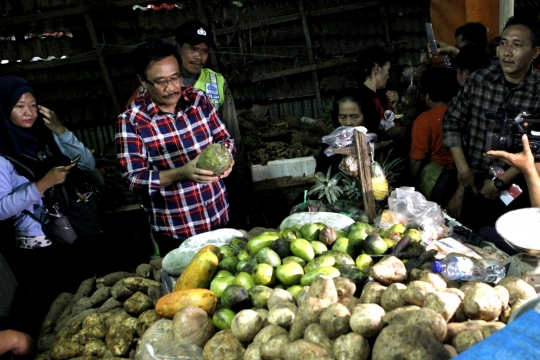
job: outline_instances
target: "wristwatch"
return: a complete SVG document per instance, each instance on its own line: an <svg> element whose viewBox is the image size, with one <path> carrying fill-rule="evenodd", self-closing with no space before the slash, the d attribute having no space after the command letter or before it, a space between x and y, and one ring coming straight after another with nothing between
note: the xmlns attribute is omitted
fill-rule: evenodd
<svg viewBox="0 0 540 360"><path fill-rule="evenodd" d="M493 182L496 188L500 191L502 191L506 189L506 185L503 180L498 177L494 179L493 178Z"/></svg>

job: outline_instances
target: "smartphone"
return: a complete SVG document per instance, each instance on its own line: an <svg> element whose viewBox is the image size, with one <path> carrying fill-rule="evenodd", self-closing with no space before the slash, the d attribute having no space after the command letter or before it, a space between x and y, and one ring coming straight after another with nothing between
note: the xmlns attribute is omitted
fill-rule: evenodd
<svg viewBox="0 0 540 360"><path fill-rule="evenodd" d="M79 162L81 157L80 153L79 155L78 155L72 159L71 160L71 164L74 164Z"/></svg>
<svg viewBox="0 0 540 360"><path fill-rule="evenodd" d="M438 52L436 40L435 41L432 25L432 23L425 23L425 27L428 40L428 42L431 52L432 55L438 55Z"/></svg>

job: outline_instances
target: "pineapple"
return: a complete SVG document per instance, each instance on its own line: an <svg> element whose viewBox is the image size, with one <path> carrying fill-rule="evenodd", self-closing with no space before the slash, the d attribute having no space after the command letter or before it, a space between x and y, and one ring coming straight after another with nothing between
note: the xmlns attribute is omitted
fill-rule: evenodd
<svg viewBox="0 0 540 360"><path fill-rule="evenodd" d="M329 168L325 177L324 173L318 172L315 174L316 180L315 184L309 191L307 195L317 194L319 199L325 197L328 203L331 204L335 203L339 197L343 195L343 191L338 184L343 175L340 171L333 176L331 176L331 168Z"/></svg>
<svg viewBox="0 0 540 360"><path fill-rule="evenodd" d="M388 195L389 191L388 186L388 182L382 168L376 161L371 164L371 174L372 186L375 200L380 201L385 199Z"/></svg>

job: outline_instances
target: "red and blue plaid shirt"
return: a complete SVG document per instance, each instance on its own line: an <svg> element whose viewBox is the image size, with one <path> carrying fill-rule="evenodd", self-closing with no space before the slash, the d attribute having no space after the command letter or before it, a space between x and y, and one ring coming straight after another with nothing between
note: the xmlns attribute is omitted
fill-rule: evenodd
<svg viewBox="0 0 540 360"><path fill-rule="evenodd" d="M182 94L176 114L163 112L152 100L148 93L131 103L130 108L118 117L116 139L117 156L124 170L123 177L128 183L131 190L142 193L144 209L149 216L150 225L153 230L181 240L197 234L209 231L227 223L229 219L229 207L226 190L222 180L209 184L203 184L191 181L181 181L160 189L159 172L168 169L179 168L192 160L201 153L204 148L214 143L221 143L229 148L233 156L235 155L234 143L211 103L203 91L191 88L182 88Z"/></svg>

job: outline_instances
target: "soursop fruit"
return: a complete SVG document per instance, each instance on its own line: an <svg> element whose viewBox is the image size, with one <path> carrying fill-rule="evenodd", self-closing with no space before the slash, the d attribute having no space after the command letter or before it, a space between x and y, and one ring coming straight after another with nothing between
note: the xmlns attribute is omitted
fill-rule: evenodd
<svg viewBox="0 0 540 360"><path fill-rule="evenodd" d="M212 171L214 175L220 176L229 166L232 161L232 156L229 149L223 145L218 143L210 145L203 150L200 155L197 163L197 167L203 169Z"/></svg>

